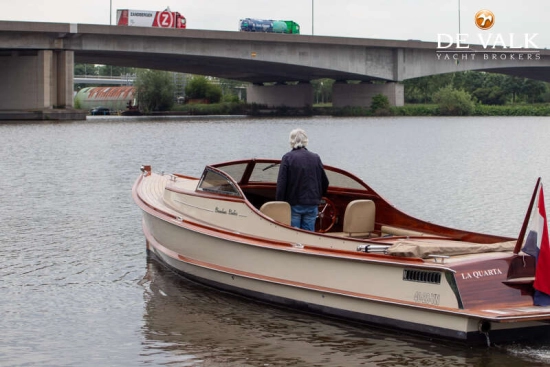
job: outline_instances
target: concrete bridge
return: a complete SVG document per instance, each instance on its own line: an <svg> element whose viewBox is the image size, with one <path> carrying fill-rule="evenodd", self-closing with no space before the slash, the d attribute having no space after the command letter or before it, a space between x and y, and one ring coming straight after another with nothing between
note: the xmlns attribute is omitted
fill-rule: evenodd
<svg viewBox="0 0 550 367"><path fill-rule="evenodd" d="M313 90L310 81L321 78L336 79L333 89L333 106L368 106L372 97L379 93L385 94L393 105L403 105L403 80L437 74L469 70L479 70L550 81L550 50L537 50L470 47L466 49L443 48L432 42L387 40L256 33L109 26L103 25L0 21L0 95L0 110L13 109L71 109L73 105L74 62L155 69L227 78L251 83L248 89L248 102L265 103L269 105L304 106L313 104Z"/></svg>
<svg viewBox="0 0 550 367"><path fill-rule="evenodd" d="M111 85L122 85L126 86L133 85L135 81L136 77L132 75L133 76L106 76L84 75L74 75L73 79L75 84L93 84L106 85L104 84Z"/></svg>

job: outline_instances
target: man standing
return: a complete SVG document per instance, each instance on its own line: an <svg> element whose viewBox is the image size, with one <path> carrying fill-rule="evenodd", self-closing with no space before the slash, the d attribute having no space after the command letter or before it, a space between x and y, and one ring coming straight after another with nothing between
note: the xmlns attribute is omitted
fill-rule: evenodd
<svg viewBox="0 0 550 367"><path fill-rule="evenodd" d="M318 205L328 189L329 182L319 155L307 150L308 138L304 130L300 129L296 129L291 131L289 139L292 150L282 157L277 183L276 200L288 202L291 206L291 226L311 231L315 231L315 223L318 212Z"/></svg>

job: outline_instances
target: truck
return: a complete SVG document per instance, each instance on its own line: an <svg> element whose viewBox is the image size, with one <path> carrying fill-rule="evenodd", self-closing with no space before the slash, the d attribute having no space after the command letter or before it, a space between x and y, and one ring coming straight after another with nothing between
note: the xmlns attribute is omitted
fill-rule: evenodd
<svg viewBox="0 0 550 367"><path fill-rule="evenodd" d="M270 20L258 19L246 18L240 20L239 25L239 30L249 32L262 32L275 33L296 34L300 34L300 28L299 24L291 20L287 21L283 20Z"/></svg>
<svg viewBox="0 0 550 367"><path fill-rule="evenodd" d="M186 29L186 18L178 12L173 12L168 8L163 11L134 10L128 9L117 9L117 26L135 26L148 27L171 28Z"/></svg>

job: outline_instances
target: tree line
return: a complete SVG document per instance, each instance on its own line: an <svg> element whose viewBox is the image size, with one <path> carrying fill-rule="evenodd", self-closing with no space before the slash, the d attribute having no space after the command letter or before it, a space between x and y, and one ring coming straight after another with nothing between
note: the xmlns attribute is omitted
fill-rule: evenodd
<svg viewBox="0 0 550 367"><path fill-rule="evenodd" d="M450 88L466 92L477 102L487 105L501 105L523 103L545 103L550 102L550 84L542 81L494 73L470 71L428 76L404 81L406 103L432 103L436 93L443 88Z"/></svg>
<svg viewBox="0 0 550 367"><path fill-rule="evenodd" d="M405 93L405 103L410 104L440 104L445 100L456 98L476 104L499 106L508 105L546 103L550 102L550 84L542 81L494 73L471 71L465 71L417 78L404 81ZM240 101L235 92L237 86L242 86L243 82L153 70L103 65L75 64L74 75L114 76L124 77L130 75L137 77L134 84L139 99L140 107L150 111L165 110L178 101L178 95L186 99L207 100L211 103ZM332 87L335 81L331 79L312 80L315 105L332 104ZM86 85L76 85L78 90Z"/></svg>
<svg viewBox="0 0 550 367"><path fill-rule="evenodd" d="M404 93L405 103L416 104L424 104L437 103L434 99L439 91L446 88L466 92L475 102L487 105L500 105L526 103L550 103L550 84L546 82L525 78L493 73L472 71L452 73L429 76L406 80L403 82L405 89ZM334 81L330 79L320 79L311 82L314 87L314 97L315 103L330 103L332 99L332 85Z"/></svg>

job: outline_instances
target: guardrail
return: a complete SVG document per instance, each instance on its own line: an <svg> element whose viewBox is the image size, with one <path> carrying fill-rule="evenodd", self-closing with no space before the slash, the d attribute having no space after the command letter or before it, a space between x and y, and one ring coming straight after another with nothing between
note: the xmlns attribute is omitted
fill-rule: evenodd
<svg viewBox="0 0 550 367"><path fill-rule="evenodd" d="M74 75L74 84L105 84L128 85L133 85L134 81L136 80L136 76L108 76L86 75Z"/></svg>

